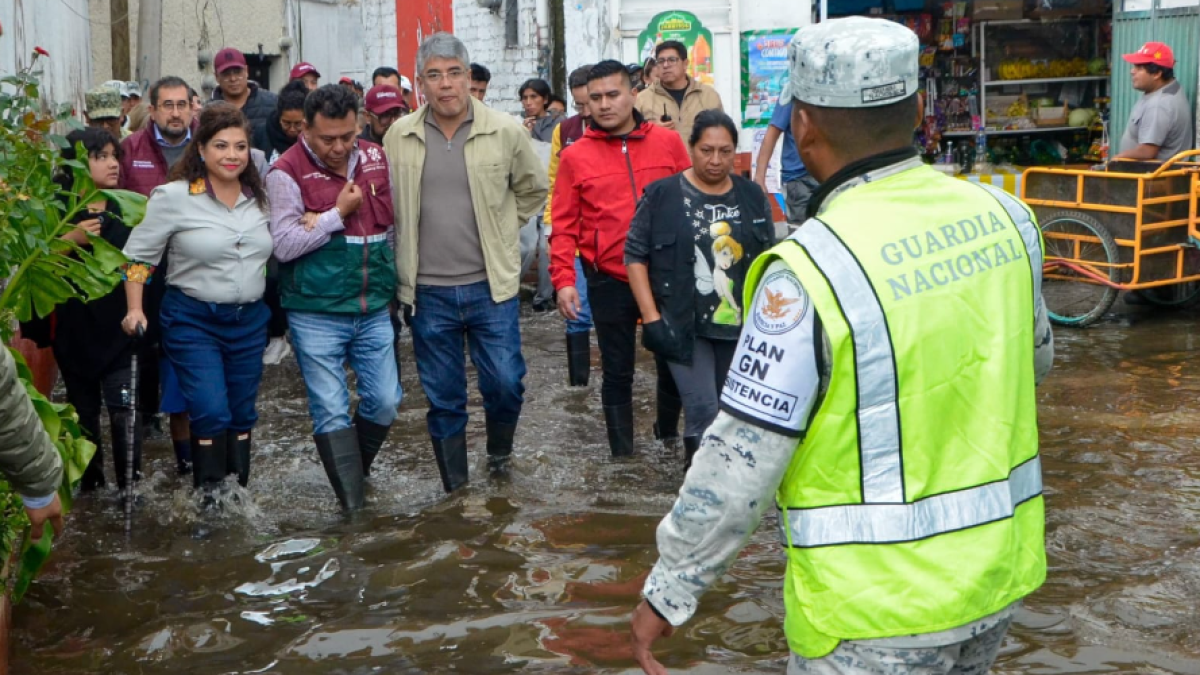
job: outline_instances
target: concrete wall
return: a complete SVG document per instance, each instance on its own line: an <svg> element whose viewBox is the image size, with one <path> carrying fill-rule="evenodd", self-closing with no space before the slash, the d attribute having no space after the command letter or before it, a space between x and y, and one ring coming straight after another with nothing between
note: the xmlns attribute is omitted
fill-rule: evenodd
<svg viewBox="0 0 1200 675"><path fill-rule="evenodd" d="M48 103L66 103L78 110L83 110L83 94L90 80L89 56L90 42L87 0L67 0L61 3L48 3L43 0L6 0L0 3L0 20L4 33L0 40L0 74L10 75L31 65L34 48L41 47L50 53L50 58L39 58L37 62L43 100Z"/></svg>
<svg viewBox="0 0 1200 675"><path fill-rule="evenodd" d="M212 72L211 64L203 69L198 64L198 54L202 49L213 55L223 47L235 47L250 55L260 53L274 58L270 73L272 88L277 90L285 83L290 66L287 56L280 48L280 39L286 35L285 0L214 0L198 3L193 0L163 0L162 52L161 69L163 75L179 75L199 90ZM109 0L91 0L89 4L92 22L92 84L98 84L112 78L112 61L109 17L110 7ZM137 49L138 0L128 0L130 12L131 62L136 61Z"/></svg>
<svg viewBox="0 0 1200 675"><path fill-rule="evenodd" d="M548 76L549 53L544 47L547 43L540 37L535 0L517 0L519 12L517 47L507 48L504 15L502 11L495 14L479 6L476 0L453 0L454 34L465 43L472 60L489 68L492 74L486 102L494 108L515 115L522 113L516 87L529 78Z"/></svg>

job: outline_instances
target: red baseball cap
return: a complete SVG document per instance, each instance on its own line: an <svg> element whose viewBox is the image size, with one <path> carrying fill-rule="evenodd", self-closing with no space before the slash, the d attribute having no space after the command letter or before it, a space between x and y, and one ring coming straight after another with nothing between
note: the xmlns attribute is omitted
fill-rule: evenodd
<svg viewBox="0 0 1200 675"><path fill-rule="evenodd" d="M1147 42L1137 51L1131 54L1123 55L1123 59L1132 64L1139 65L1152 64L1166 68L1174 68L1175 60L1172 49L1162 42Z"/></svg>
<svg viewBox="0 0 1200 675"><path fill-rule="evenodd" d="M219 74L231 68L247 68L247 63L242 52L234 48L224 48L217 53L214 59L214 64L215 72Z"/></svg>
<svg viewBox="0 0 1200 675"><path fill-rule="evenodd" d="M290 75L290 79L298 79L310 73L320 77L321 75L313 65L307 62L301 62L292 68Z"/></svg>
<svg viewBox="0 0 1200 675"><path fill-rule="evenodd" d="M365 109L376 115L381 115L398 108L403 110L407 107L400 90L391 84L380 84L370 89L365 97Z"/></svg>

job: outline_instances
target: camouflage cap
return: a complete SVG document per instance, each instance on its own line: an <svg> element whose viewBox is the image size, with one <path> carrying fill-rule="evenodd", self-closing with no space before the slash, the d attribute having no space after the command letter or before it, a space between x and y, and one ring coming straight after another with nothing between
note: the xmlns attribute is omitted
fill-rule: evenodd
<svg viewBox="0 0 1200 675"><path fill-rule="evenodd" d="M847 17L809 25L800 29L789 46L789 82L784 95L817 106L839 108L857 108L883 106L906 98L918 92L919 80L918 70L919 40L915 33L899 24L888 20L862 17Z"/></svg>
<svg viewBox="0 0 1200 675"><path fill-rule="evenodd" d="M122 114L121 97L119 92L107 86L101 86L88 91L85 95L86 112L89 118L93 120L111 118L119 118Z"/></svg>

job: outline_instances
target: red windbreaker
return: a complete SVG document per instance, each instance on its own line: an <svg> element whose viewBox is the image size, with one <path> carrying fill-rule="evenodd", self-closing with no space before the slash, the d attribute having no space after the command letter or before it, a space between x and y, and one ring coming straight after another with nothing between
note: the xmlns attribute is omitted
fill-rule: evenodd
<svg viewBox="0 0 1200 675"><path fill-rule="evenodd" d="M644 120L635 112L640 125L624 137L612 135L596 126L589 127L583 138L562 151L552 200L551 275L556 290L575 284L574 260L577 249L584 264L623 281L629 281L623 260L626 236L637 205L646 186L655 181L683 171L691 166L691 160L677 133Z"/></svg>

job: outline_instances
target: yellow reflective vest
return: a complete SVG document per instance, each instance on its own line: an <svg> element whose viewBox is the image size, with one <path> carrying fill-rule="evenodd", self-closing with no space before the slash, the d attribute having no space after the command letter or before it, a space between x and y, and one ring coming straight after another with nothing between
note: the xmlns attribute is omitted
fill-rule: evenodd
<svg viewBox="0 0 1200 675"><path fill-rule="evenodd" d="M782 259L798 277L817 312L832 353L829 387L814 413L777 494L788 560L785 585L786 633L791 650L810 659L825 656L844 639L867 639L936 632L963 625L1001 610L1039 587L1045 579L1044 516L1035 401L1034 345L1035 297L1040 294L1042 259L1040 234L1028 207L1000 190L946 178L924 165L906 164L903 169L835 194L823 212L754 263L747 282L744 306L749 308L762 274L773 260Z"/></svg>

